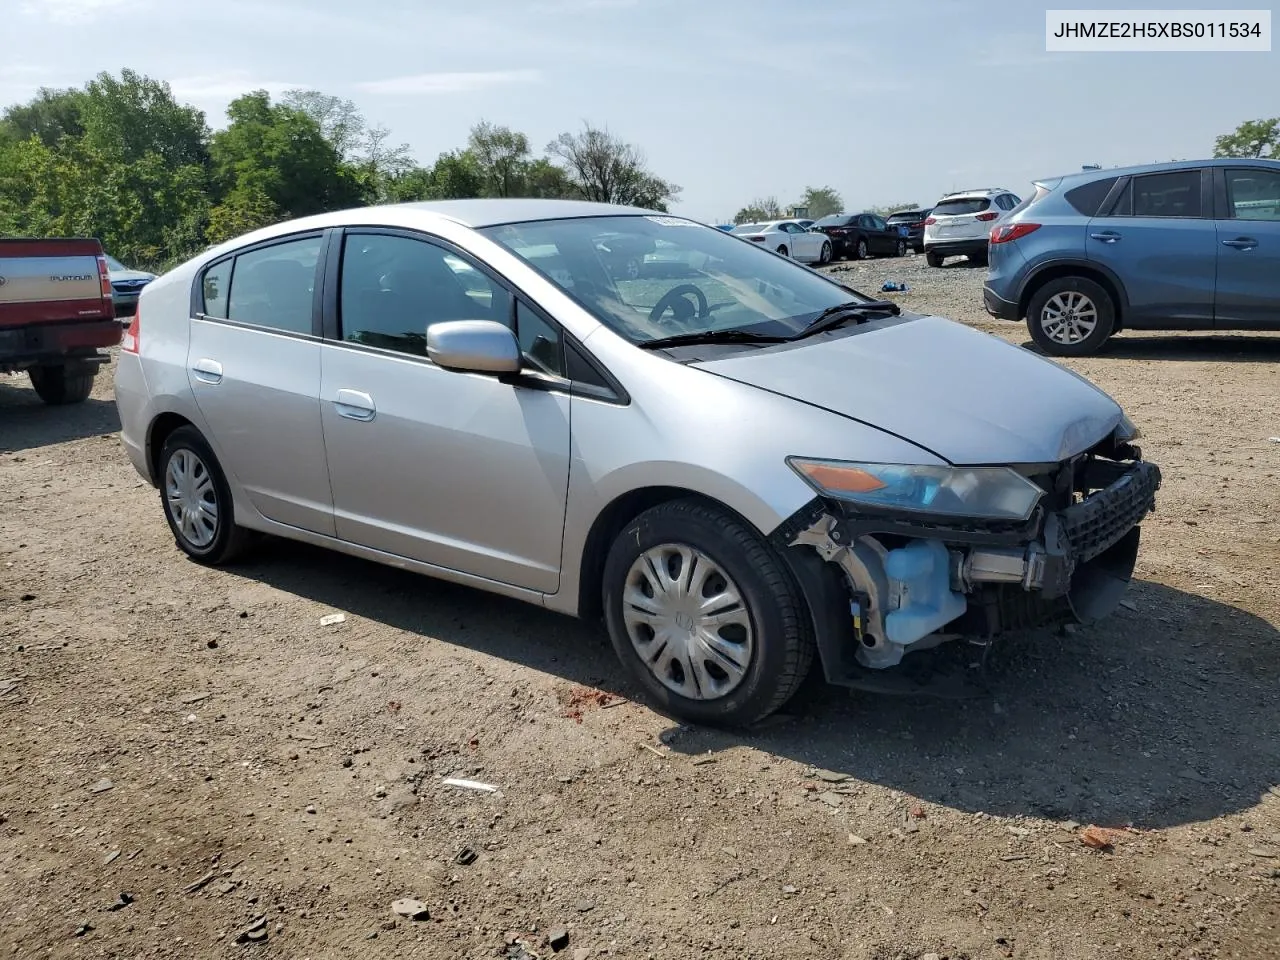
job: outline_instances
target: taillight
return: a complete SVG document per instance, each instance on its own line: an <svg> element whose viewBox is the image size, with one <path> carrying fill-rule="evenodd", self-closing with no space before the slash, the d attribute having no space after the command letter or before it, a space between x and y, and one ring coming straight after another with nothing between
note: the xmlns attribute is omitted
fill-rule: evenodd
<svg viewBox="0 0 1280 960"><path fill-rule="evenodd" d="M992 245L1014 241L1037 230L1041 225L1037 223L1027 222L1019 222L1017 223L1000 225L991 230L989 241Z"/></svg>
<svg viewBox="0 0 1280 960"><path fill-rule="evenodd" d="M992 211L976 215L975 219L979 221L988 222L996 219L1000 215L996 212Z"/></svg>
<svg viewBox="0 0 1280 960"><path fill-rule="evenodd" d="M765 242L766 237L760 236L750 236L746 238L754 242Z"/></svg>
<svg viewBox="0 0 1280 960"><path fill-rule="evenodd" d="M937 219L933 217L927 217L923 222L924 226L934 225L937 223Z"/></svg>
<svg viewBox="0 0 1280 960"><path fill-rule="evenodd" d="M135 312L121 342L121 351L138 355L140 344L140 301L135 307Z"/></svg>
<svg viewBox="0 0 1280 960"><path fill-rule="evenodd" d="M101 296L106 300L110 301L112 297L112 289L107 262L104 256L98 256L97 261L100 280Z"/></svg>

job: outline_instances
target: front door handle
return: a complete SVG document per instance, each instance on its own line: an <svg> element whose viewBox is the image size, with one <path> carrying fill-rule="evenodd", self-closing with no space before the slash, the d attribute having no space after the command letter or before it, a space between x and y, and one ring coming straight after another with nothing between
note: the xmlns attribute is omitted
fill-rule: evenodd
<svg viewBox="0 0 1280 960"><path fill-rule="evenodd" d="M360 421L372 421L376 414L376 406L371 396L363 392L347 389L339 389L334 404L338 416Z"/></svg>
<svg viewBox="0 0 1280 960"><path fill-rule="evenodd" d="M1091 233L1090 236L1092 238L1108 244L1117 242L1121 239L1121 235L1113 231L1102 231L1104 232Z"/></svg>
<svg viewBox="0 0 1280 960"><path fill-rule="evenodd" d="M1244 237L1239 237L1235 239L1222 240L1221 243L1226 246L1241 250L1249 250L1254 248L1258 245L1258 241L1254 238Z"/></svg>
<svg viewBox="0 0 1280 960"><path fill-rule="evenodd" d="M217 384L223 379L223 369L221 364L214 360L206 358L201 358L194 363L191 368L195 377L202 382L210 384Z"/></svg>

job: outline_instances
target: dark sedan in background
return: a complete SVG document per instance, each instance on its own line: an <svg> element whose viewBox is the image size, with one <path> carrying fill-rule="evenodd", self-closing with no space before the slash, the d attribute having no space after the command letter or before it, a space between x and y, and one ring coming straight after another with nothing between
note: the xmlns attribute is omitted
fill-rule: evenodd
<svg viewBox="0 0 1280 960"><path fill-rule="evenodd" d="M915 253L922 253L924 248L924 222L932 211L928 209L899 211L890 215L886 220L891 227L906 228L906 234L907 242Z"/></svg>
<svg viewBox="0 0 1280 960"><path fill-rule="evenodd" d="M904 256L909 242L901 236L897 226L891 225L878 215L869 213L830 215L817 220L810 229L826 234L831 239L833 259L849 258L864 259L871 255Z"/></svg>

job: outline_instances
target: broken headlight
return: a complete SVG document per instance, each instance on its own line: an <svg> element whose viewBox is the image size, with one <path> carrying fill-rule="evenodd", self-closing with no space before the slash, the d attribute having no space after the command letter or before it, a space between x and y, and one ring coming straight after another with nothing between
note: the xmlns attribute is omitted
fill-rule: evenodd
<svg viewBox="0 0 1280 960"><path fill-rule="evenodd" d="M786 462L821 495L873 508L902 511L941 517L1015 521L1027 521L1044 491L1034 483L1008 467L952 467L862 463L789 457Z"/></svg>

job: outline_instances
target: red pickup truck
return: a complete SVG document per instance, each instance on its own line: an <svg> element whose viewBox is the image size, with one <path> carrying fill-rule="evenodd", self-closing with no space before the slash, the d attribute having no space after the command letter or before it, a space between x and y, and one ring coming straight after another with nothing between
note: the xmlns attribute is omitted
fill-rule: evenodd
<svg viewBox="0 0 1280 960"><path fill-rule="evenodd" d="M38 395L47 404L82 403L89 395L99 367L111 359L102 350L119 344L123 330L114 312L107 260L100 242L93 239L0 239L0 373L26 370Z"/></svg>

